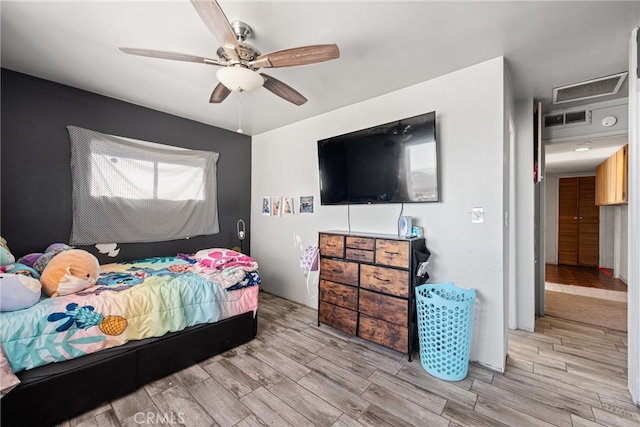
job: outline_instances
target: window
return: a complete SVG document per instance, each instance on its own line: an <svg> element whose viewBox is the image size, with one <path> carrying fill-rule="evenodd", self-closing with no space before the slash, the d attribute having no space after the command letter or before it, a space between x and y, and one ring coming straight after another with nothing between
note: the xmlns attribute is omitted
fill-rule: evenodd
<svg viewBox="0 0 640 427"><path fill-rule="evenodd" d="M194 200L204 200L204 168L198 166L182 165L174 163L163 163L123 157L116 157L105 154L91 153L90 194L94 197L109 196L133 199Z"/></svg>
<svg viewBox="0 0 640 427"><path fill-rule="evenodd" d="M216 168L218 153L192 150L107 135L68 125L71 143L71 165L73 181L73 223L70 244L146 242L169 240L219 232L216 197L217 197Z"/></svg>

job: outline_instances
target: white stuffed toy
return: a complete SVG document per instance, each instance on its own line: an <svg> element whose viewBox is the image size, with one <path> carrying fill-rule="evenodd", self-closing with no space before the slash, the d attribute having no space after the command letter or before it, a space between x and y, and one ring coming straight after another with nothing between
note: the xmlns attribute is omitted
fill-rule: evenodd
<svg viewBox="0 0 640 427"><path fill-rule="evenodd" d="M19 274L5 273L0 273L0 311L15 311L30 307L38 302L41 296L41 291L42 287L40 281L32 277Z"/></svg>

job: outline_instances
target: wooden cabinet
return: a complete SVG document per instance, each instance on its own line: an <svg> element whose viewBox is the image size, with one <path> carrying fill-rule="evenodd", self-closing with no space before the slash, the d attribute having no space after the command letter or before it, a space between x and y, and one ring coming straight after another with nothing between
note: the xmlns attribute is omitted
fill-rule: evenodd
<svg viewBox="0 0 640 427"><path fill-rule="evenodd" d="M624 204L628 203L628 145L625 145L612 156L599 165L596 170L596 205L609 205Z"/></svg>
<svg viewBox="0 0 640 427"><path fill-rule="evenodd" d="M318 323L325 324L350 334L406 354L411 358L417 338L414 287L426 280L415 275L419 262L428 260L429 255L424 238L401 238L391 235L365 234L342 232L321 232L319 237L320 259L320 273Z"/></svg>
<svg viewBox="0 0 640 427"><path fill-rule="evenodd" d="M595 202L596 177L592 176L585 177L560 178L559 183L558 247L558 264L581 266L599 266L599 209Z"/></svg>

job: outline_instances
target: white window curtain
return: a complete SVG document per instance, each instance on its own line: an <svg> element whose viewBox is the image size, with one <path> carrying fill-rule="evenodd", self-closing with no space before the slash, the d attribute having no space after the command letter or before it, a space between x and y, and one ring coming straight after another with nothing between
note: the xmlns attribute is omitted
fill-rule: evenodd
<svg viewBox="0 0 640 427"><path fill-rule="evenodd" d="M73 126L67 126L71 145L71 168L73 183L73 220L70 243L74 245L91 245L101 243L123 243L163 241L218 233L216 166L219 153L192 150L109 135Z"/></svg>

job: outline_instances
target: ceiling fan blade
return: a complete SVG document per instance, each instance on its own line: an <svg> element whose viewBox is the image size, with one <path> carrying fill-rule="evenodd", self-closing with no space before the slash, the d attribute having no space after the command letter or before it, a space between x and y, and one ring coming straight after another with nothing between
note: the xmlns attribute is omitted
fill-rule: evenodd
<svg viewBox="0 0 640 427"><path fill-rule="evenodd" d="M190 1L209 30L223 47L234 59L238 59L238 42L228 20L225 15L220 6L215 0L192 0Z"/></svg>
<svg viewBox="0 0 640 427"><path fill-rule="evenodd" d="M331 60L339 58L340 54L337 44L327 44L325 45L313 45L287 49L282 50L260 55L252 65L259 67L286 67L312 64ZM269 61L266 66L265 60Z"/></svg>
<svg viewBox="0 0 640 427"><path fill-rule="evenodd" d="M175 52L159 50L155 50L132 48L120 47L119 49L123 52L129 54L149 57L181 61L200 63L224 66L225 64L216 59L203 57Z"/></svg>
<svg viewBox="0 0 640 427"><path fill-rule="evenodd" d="M226 99L231 92L228 88L221 83L219 83L214 90L210 98L210 103L220 103Z"/></svg>
<svg viewBox="0 0 640 427"><path fill-rule="evenodd" d="M306 98L298 92L289 86L282 82L270 76L263 73L259 74L265 78L264 87L276 95L294 104L299 106L307 102Z"/></svg>

